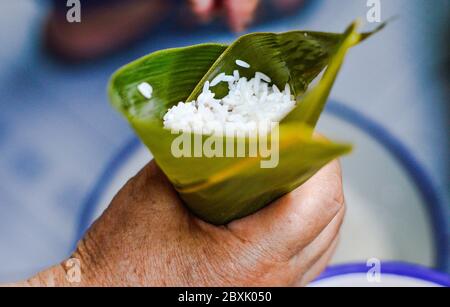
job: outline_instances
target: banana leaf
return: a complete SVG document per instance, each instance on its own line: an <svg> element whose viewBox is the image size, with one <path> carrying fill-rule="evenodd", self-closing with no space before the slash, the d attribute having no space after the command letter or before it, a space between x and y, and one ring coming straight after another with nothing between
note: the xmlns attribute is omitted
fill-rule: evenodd
<svg viewBox="0 0 450 307"><path fill-rule="evenodd" d="M349 48L357 44L381 29L384 25L369 33L357 33L357 23L352 23L344 33L329 33L305 31L295 31L283 33L255 33L243 36L230 45L216 44L206 44L158 51L143 57L119 69L111 78L108 90L112 105L125 116L139 137L152 153L156 162L171 182L188 208L196 215L206 221L218 225L224 224L252 213L299 186L332 160L351 151L351 145L334 143L314 134L314 129ZM194 101L201 92L206 81L211 81L220 73L232 74L238 68L241 75L250 78L258 71L270 76L274 84L283 89L288 83L297 100L297 106L280 122L278 135L269 135L271 147L277 146L278 158L276 166L269 168L261 167L268 158L260 153L250 154L250 144L258 141L255 137L247 136L232 139L221 137L191 134L187 136L191 142L198 140L214 144L213 148L224 147L231 142L235 149L242 145L245 150L245 155L230 158L219 155L208 157L190 152L191 156L178 157L173 155L172 146L180 136L164 128L163 117L167 110L181 101ZM152 97L148 100L139 93L138 85L143 82L151 84L154 89ZM222 84L213 88L217 98L227 95L227 87ZM243 69L234 63L238 58L251 64L250 69ZM320 81L313 87L312 82L319 77Z"/></svg>

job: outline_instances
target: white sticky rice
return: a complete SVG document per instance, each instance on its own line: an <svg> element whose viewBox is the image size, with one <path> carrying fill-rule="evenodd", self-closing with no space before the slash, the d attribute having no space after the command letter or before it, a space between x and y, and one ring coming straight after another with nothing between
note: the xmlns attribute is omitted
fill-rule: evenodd
<svg viewBox="0 0 450 307"><path fill-rule="evenodd" d="M185 132L210 135L210 134L221 135L248 135L258 131L259 127L271 125L280 121L294 108L296 103L288 83L282 91L275 85L272 85L270 77L258 71L253 78L249 80L244 77L240 77L239 71L235 70L232 75L219 74L211 83L206 82L202 92L195 102L180 102L167 111L163 119L165 128L177 132ZM216 99L210 88L227 81L229 90L228 95L221 99Z"/></svg>
<svg viewBox="0 0 450 307"><path fill-rule="evenodd" d="M142 96L143 96L148 99L150 99L152 96L153 90L152 86L148 83L146 82L144 82L138 85L138 89Z"/></svg>

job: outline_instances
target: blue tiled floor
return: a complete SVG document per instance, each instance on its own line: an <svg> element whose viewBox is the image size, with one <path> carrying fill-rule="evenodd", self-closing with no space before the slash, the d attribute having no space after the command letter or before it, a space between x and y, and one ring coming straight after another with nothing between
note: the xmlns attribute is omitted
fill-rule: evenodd
<svg viewBox="0 0 450 307"><path fill-rule="evenodd" d="M40 52L39 29L46 10L33 1L19 0L0 3L0 95L0 280L21 278L43 267L59 261L69 254L75 242L75 227L80 215L81 204L109 159L132 134L125 122L112 110L107 101L105 88L109 75L119 66L153 50L208 41L230 42L235 36L222 32L216 35L210 31L158 33L128 51L97 63L76 68L55 63ZM439 30L448 27L448 0L423 1L391 0L382 2L384 17L399 15L399 19L373 39L352 51L333 92L332 96L380 122L405 143L425 166L444 197L448 197L448 127L446 123L443 83L438 77L446 53L444 33ZM279 31L300 28L340 31L356 16L364 16L366 11L365 1L318 0L307 12L284 20L256 27L250 30Z"/></svg>

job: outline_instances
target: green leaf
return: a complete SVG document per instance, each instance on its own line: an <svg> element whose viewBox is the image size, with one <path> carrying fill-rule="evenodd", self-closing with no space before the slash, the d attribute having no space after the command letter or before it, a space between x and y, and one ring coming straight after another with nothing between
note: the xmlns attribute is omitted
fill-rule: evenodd
<svg viewBox="0 0 450 307"><path fill-rule="evenodd" d="M114 107L129 119L149 117L159 121L160 122L166 110L178 102L186 100L193 89L220 55L226 50L227 46L218 44L203 44L189 47L170 49L155 52L139 59L123 67L113 74L108 87L109 97ZM136 88L141 82L147 82L155 88L152 98L149 100L142 96Z"/></svg>
<svg viewBox="0 0 450 307"><path fill-rule="evenodd" d="M372 32L361 34L357 32L358 22L351 24L341 37L341 41L337 47L333 56L329 61L328 67L319 83L300 100L295 110L294 110L282 121L287 122L302 122L314 128L325 106L327 99L348 51L352 47L384 28L385 24L380 25L379 27Z"/></svg>
<svg viewBox="0 0 450 307"><path fill-rule="evenodd" d="M343 34L297 31L278 34L272 33L256 33L243 36L229 46L217 44L206 44L155 52L123 67L112 76L109 86L109 95L113 106L126 117L140 138L153 154L155 160L170 180L188 207L199 217L214 224L223 224L254 212L277 198L302 184L328 162L352 150L350 145L337 144L313 137L314 128L348 49L373 33L358 34L354 23ZM278 140L279 150L279 163L273 168L261 168L261 162L267 160L262 153L252 156L248 156L250 144L255 142L254 138L239 138L232 141L233 147L243 146L247 149L245 157L177 157L172 154L172 145L181 136L163 128L162 118L169 108L181 101L194 101L201 92L204 84L223 72L231 74L236 68L242 76L251 77L258 71L267 74L277 86L284 87L287 83L298 98L298 106L280 123ZM208 140L225 148L229 138L188 135L192 142L197 138L203 143ZM147 81L154 89L152 99L146 99L138 92L137 85ZM227 87L219 85L214 88L216 96L227 95ZM317 86L310 89L311 83L327 66L326 71ZM236 65L238 59L248 62L252 66L247 70Z"/></svg>
<svg viewBox="0 0 450 307"><path fill-rule="evenodd" d="M202 181L179 187L178 188L180 195L190 209L203 219L215 224L224 224L234 219L242 217L252 213L263 207L272 201L299 186L326 164L339 156L351 152L351 145L337 144L322 139L310 137L310 129L295 124L280 125L279 153L280 153L278 166L274 168L261 168L262 157L252 158L216 158L214 163L224 166L220 171L211 173Z"/></svg>

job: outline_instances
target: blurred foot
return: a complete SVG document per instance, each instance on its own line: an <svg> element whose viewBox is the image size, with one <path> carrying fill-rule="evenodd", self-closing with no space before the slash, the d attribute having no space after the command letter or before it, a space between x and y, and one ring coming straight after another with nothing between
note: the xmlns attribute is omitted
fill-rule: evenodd
<svg viewBox="0 0 450 307"><path fill-rule="evenodd" d="M189 0L192 10L201 19L199 21L208 22L216 16L221 15L225 15L229 26L234 32L242 32L254 21L260 6L268 3L270 8L276 8L276 13L272 10L268 13L274 15L295 13L306 1L304 0Z"/></svg>
<svg viewBox="0 0 450 307"><path fill-rule="evenodd" d="M48 18L44 34L47 49L53 53L69 61L82 61L102 56L127 45L127 44L140 37L152 27L160 22L167 17L170 12L170 1L160 0L154 0L150 1L142 0L127 0L129 1L89 8L87 8L83 11L81 23L71 23L67 22L65 12L53 11Z"/></svg>
<svg viewBox="0 0 450 307"><path fill-rule="evenodd" d="M52 53L68 61L76 62L101 57L128 45L145 34L153 27L164 20L175 11L175 1L165 0L126 0L100 6L84 8L81 23L69 23L66 19L66 11L54 10L48 18L45 30L45 40L47 49ZM185 24L206 23L219 16L225 16L229 27L235 32L242 32L249 26L254 19L261 3L270 4L272 9L278 10L278 12L268 12L273 15L295 12L306 0L186 0L183 4L187 6L181 9L179 19ZM194 15L189 15L185 10L190 10Z"/></svg>
<svg viewBox="0 0 450 307"><path fill-rule="evenodd" d="M286 13L293 12L304 4L305 0L272 0L273 5L280 11Z"/></svg>

